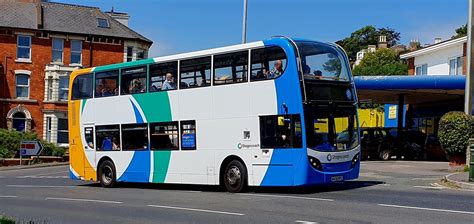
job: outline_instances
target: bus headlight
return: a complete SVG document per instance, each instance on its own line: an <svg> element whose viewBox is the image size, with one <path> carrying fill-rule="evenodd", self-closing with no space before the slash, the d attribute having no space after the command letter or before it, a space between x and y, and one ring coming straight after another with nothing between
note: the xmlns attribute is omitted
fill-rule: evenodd
<svg viewBox="0 0 474 224"><path fill-rule="evenodd" d="M316 158L309 156L308 155L308 159L311 166L317 170L321 171L323 170L322 167L321 162Z"/></svg>
<svg viewBox="0 0 474 224"><path fill-rule="evenodd" d="M351 168L355 166L359 160L359 153L357 153L353 158L351 162Z"/></svg>

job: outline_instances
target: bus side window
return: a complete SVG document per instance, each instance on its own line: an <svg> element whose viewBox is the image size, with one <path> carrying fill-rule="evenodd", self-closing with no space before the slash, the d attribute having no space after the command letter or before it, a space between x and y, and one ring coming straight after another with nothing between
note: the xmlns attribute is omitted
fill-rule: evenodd
<svg viewBox="0 0 474 224"><path fill-rule="evenodd" d="M177 89L177 71L178 61L173 61L175 62L170 62L154 64L150 65L149 91L152 92L172 90Z"/></svg>
<svg viewBox="0 0 474 224"><path fill-rule="evenodd" d="M246 82L247 80L248 55L248 51L240 51L242 52L229 53L231 54L215 55L214 58L214 84L216 85L236 83Z"/></svg>
<svg viewBox="0 0 474 224"><path fill-rule="evenodd" d="M118 125L105 125L103 126L96 126L96 140L98 144L97 145L97 151L120 151L120 126Z"/></svg>
<svg viewBox="0 0 474 224"><path fill-rule="evenodd" d="M95 146L93 137L94 135L94 131L93 127L86 127L85 129L84 127L85 139L87 145L90 149L94 149Z"/></svg>
<svg viewBox="0 0 474 224"><path fill-rule="evenodd" d="M276 78L283 74L283 73L286 68L287 62L287 58L285 53L283 49L275 46L276 47L271 47L259 49L255 49L251 50L251 81L263 80Z"/></svg>
<svg viewBox="0 0 474 224"><path fill-rule="evenodd" d="M152 150L179 150L179 145L178 122L162 122L158 123L150 123L150 145Z"/></svg>
<svg viewBox="0 0 474 224"><path fill-rule="evenodd" d="M128 94L145 93L147 89L146 79L147 73L147 67L137 67L135 68L123 69L121 72L121 95Z"/></svg>
<svg viewBox="0 0 474 224"><path fill-rule="evenodd" d="M147 150L148 148L148 128L147 124L126 124L122 125L122 140L123 150Z"/></svg>
<svg viewBox="0 0 474 224"><path fill-rule="evenodd" d="M180 83L179 85L181 89L210 86L211 82L211 57L203 57L199 58L180 61Z"/></svg>
<svg viewBox="0 0 474 224"><path fill-rule="evenodd" d="M71 99L74 100L86 99L94 97L93 96L93 74L87 74L83 75L80 75L75 78L73 82Z"/></svg>
<svg viewBox="0 0 474 224"><path fill-rule="evenodd" d="M181 121L181 146L182 150L195 150L196 148L196 126L195 121Z"/></svg>
<svg viewBox="0 0 474 224"><path fill-rule="evenodd" d="M261 148L290 148L292 147L299 148L302 146L302 136L300 116L298 115L273 115L269 116L260 116L260 130Z"/></svg>
<svg viewBox="0 0 474 224"><path fill-rule="evenodd" d="M95 96L96 98L100 97L115 96L119 95L118 85L119 75L119 71L117 70L112 70L114 71L99 72L95 74Z"/></svg>

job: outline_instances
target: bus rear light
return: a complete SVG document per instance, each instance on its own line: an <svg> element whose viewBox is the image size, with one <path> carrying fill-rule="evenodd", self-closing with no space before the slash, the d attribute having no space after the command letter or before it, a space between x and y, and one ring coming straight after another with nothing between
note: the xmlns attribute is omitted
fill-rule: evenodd
<svg viewBox="0 0 474 224"><path fill-rule="evenodd" d="M323 171L321 163L318 159L310 156L308 156L308 159L311 166L317 170L322 171Z"/></svg>

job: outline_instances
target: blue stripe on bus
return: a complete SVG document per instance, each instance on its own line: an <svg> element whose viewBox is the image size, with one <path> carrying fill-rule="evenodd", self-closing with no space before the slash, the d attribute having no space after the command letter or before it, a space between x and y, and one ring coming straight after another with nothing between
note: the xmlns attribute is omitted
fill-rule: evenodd
<svg viewBox="0 0 474 224"><path fill-rule="evenodd" d="M136 123L144 123L143 117L141 115L137 107L130 98L130 101L132 105L134 112L136 120Z"/></svg>
<svg viewBox="0 0 474 224"><path fill-rule="evenodd" d="M117 181L130 182L149 182L150 170L150 152L149 150L146 150L142 151L135 151L132 159L130 163L125 171L122 175Z"/></svg>
<svg viewBox="0 0 474 224"><path fill-rule="evenodd" d="M287 55L287 60L288 60L284 75L274 80L277 98L277 107L278 114L300 114L302 120L304 120L302 104L303 101L300 89L298 74L290 74L289 72L297 70L295 57L291 57L295 54L291 43L284 39L271 39L273 40L264 41L264 46L279 46L283 48ZM294 167L293 164L298 164L302 156L306 156L306 150L300 149L274 149L270 163L261 184L263 186L290 186L294 185L295 171L298 167ZM303 145L305 147L305 133L302 131ZM302 172L297 175L306 175L306 172ZM304 122L302 122L302 130L304 130ZM302 165L306 165L306 162L301 164ZM289 177L283 179L282 177Z"/></svg>

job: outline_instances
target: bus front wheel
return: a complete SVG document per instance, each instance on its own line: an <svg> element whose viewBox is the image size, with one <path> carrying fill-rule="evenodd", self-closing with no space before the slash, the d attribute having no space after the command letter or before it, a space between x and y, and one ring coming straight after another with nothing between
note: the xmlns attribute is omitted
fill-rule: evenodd
<svg viewBox="0 0 474 224"><path fill-rule="evenodd" d="M116 172L114 164L109 160L106 160L100 164L98 171L100 173L98 173L100 184L104 187L108 188L113 187L116 182Z"/></svg>
<svg viewBox="0 0 474 224"><path fill-rule="evenodd" d="M247 184L247 171L245 167L241 162L237 160L234 160L229 163L228 163L224 172L224 184L227 190L228 191L232 193L237 193L242 192L245 188Z"/></svg>

